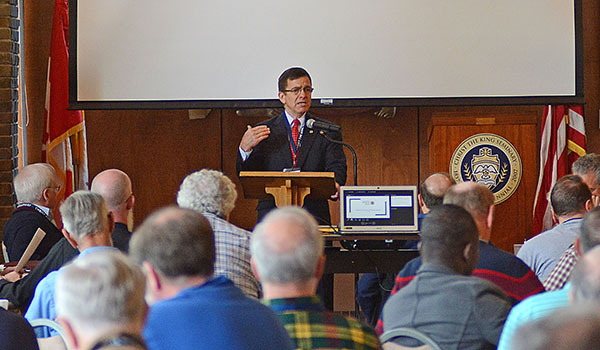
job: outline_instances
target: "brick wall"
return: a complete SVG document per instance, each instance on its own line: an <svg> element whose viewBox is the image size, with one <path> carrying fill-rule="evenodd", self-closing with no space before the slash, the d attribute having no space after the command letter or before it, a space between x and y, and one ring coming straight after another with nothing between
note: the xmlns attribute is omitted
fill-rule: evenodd
<svg viewBox="0 0 600 350"><path fill-rule="evenodd" d="M12 180L18 166L17 153L17 143L18 89L18 80L19 48L18 44L19 36L18 30L19 26L17 0L0 0L0 228L4 227L13 209L14 199L12 184Z"/></svg>

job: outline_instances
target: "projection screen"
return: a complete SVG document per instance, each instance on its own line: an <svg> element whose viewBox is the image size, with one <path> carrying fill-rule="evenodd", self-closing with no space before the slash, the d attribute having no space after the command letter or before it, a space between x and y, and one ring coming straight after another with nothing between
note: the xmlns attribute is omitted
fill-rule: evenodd
<svg viewBox="0 0 600 350"><path fill-rule="evenodd" d="M197 108L279 106L276 81L280 73L289 66L306 67L313 79L315 106L429 105L468 104L581 103L583 96L583 77L580 0L327 0L281 1L259 0L207 1L195 0L70 0L70 101L73 108Z"/></svg>

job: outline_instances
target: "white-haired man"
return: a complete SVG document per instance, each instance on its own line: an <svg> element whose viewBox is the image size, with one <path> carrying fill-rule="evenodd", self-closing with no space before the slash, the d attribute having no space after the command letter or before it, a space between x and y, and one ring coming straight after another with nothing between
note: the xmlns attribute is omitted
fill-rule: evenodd
<svg viewBox="0 0 600 350"><path fill-rule="evenodd" d="M252 266L263 287L265 303L277 313L288 331L296 347L300 349L332 348L355 349L379 349L378 338L370 327L354 319L341 316L326 310L316 295L317 286L325 268L324 243L315 219L304 209L296 207L283 207L270 212L255 229L251 241Z"/></svg>
<svg viewBox="0 0 600 350"><path fill-rule="evenodd" d="M124 172L118 169L108 169L101 172L95 176L92 182L90 190L101 195L104 199L108 210L112 215L115 222L115 226L111 236L113 242L113 246L124 252L128 252L130 238L132 234L130 230L133 225L133 210L135 202L135 197L132 191L132 184L128 175Z"/></svg>
<svg viewBox="0 0 600 350"><path fill-rule="evenodd" d="M145 289L145 278L140 268L129 260L123 253L111 250L103 250L88 254L77 259L61 271L56 283L56 298L57 320L62 326L69 348L74 350L97 349L115 349L142 350L146 348L141 336L147 310L144 299Z"/></svg>
<svg viewBox="0 0 600 350"><path fill-rule="evenodd" d="M53 167L46 163L35 163L23 167L15 177L13 183L17 204L15 209L3 230L3 240L10 261L16 261L20 259L38 228L42 229L47 234L31 257L32 260L42 260L48 253L54 244L58 242L62 237L60 230L52 223L52 212L57 204L57 197L61 187L59 179Z"/></svg>
<svg viewBox="0 0 600 350"><path fill-rule="evenodd" d="M60 207L60 211L64 225L63 234L72 246L80 251L79 258L95 251L106 249L113 249L110 235L114 226L112 216L108 211L101 195L88 191L77 191L67 198ZM25 315L29 321L40 318L54 319L56 315L54 300L56 280L62 268L49 274L40 281L35 290L33 299ZM40 331L35 331L40 336L48 336L57 334L44 328Z"/></svg>
<svg viewBox="0 0 600 350"><path fill-rule="evenodd" d="M249 250L250 232L235 226L227 221L230 214L234 207L237 194L234 183L220 171L204 169L186 176L181 185L177 197L177 202L180 207L198 211L208 220L213 230L215 239L216 257L214 272L215 276L224 276L228 278L247 295L256 298L260 298L260 285L253 274L250 265L250 254Z"/></svg>

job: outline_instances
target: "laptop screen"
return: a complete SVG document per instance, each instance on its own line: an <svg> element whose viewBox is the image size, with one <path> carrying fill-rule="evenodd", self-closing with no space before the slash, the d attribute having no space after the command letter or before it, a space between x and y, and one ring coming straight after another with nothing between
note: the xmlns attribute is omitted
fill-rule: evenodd
<svg viewBox="0 0 600 350"><path fill-rule="evenodd" d="M358 233L373 232L383 233L388 232L392 233L418 231L417 220L418 214L417 203L417 186L342 186L340 190L340 229L343 233L360 232Z"/></svg>

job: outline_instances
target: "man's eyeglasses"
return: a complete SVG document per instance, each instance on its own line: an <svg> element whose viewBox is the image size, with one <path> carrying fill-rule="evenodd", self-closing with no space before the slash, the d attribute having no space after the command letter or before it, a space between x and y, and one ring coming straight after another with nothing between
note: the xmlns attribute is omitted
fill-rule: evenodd
<svg viewBox="0 0 600 350"><path fill-rule="evenodd" d="M286 92L290 92L297 95L301 92L299 91L303 91L307 94L311 94L314 90L314 88L309 86L304 86L306 87L296 87L291 89L283 90L281 91Z"/></svg>

